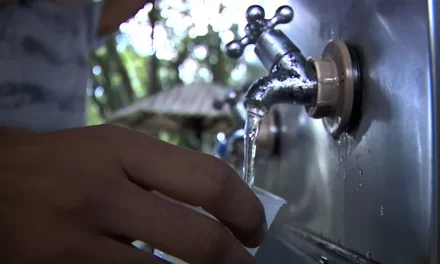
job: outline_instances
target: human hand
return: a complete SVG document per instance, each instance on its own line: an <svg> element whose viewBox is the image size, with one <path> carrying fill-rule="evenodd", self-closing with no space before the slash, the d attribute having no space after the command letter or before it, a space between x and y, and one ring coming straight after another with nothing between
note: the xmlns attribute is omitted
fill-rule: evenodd
<svg viewBox="0 0 440 264"><path fill-rule="evenodd" d="M0 263L95 263L164 263L150 254L131 247L131 241L139 240L190 263L254 263L253 259L242 246L255 247L261 243L265 234L265 220L263 207L253 192L228 165L213 157L174 146L131 130L106 125L45 133L39 133L5 128L0 130ZM219 222L158 196L153 193L158 192L171 198L195 206L200 206L215 217Z"/></svg>

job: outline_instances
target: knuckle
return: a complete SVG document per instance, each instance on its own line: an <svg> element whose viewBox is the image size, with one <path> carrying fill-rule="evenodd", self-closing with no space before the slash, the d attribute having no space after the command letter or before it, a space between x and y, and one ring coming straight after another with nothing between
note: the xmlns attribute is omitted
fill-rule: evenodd
<svg viewBox="0 0 440 264"><path fill-rule="evenodd" d="M95 190L91 190L85 193L82 203L83 208L90 212L91 213L95 212L96 213L104 211L109 209L111 203L109 199L109 195L107 195L107 192L102 189L97 189Z"/></svg>
<svg viewBox="0 0 440 264"><path fill-rule="evenodd" d="M93 136L96 141L94 142L105 143L101 147L101 151L103 151L107 156L109 153L113 153L122 146L124 146L125 141L121 140L130 138L130 136L125 134L129 131L121 127L109 124L97 125L95 132Z"/></svg>
<svg viewBox="0 0 440 264"><path fill-rule="evenodd" d="M106 195L106 191L98 191L94 192L89 192L84 195L82 200L79 206L72 213L72 220L77 218L76 216L82 217L87 216L87 223L85 223L83 219L77 219L81 223L83 223L89 226L102 228L104 229L108 228L111 223L108 218L111 212L115 211L117 209L113 203L113 199L109 199L109 195Z"/></svg>

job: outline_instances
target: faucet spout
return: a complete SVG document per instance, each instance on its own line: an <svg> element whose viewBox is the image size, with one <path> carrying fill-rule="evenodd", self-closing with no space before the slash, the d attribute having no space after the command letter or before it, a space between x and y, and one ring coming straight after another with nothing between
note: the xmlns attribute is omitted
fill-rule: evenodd
<svg viewBox="0 0 440 264"><path fill-rule="evenodd" d="M230 42L226 47L226 54L232 58L239 58L246 47L251 44L255 45L255 53L266 69L270 72L268 76L261 78L251 85L244 97L244 104L248 113L262 117L268 113L274 104L303 104L307 113L311 118L322 119L325 128L329 134L336 138L356 128L360 119L362 98L360 73L357 52L341 40L331 40L324 49L321 57L305 59L298 47L281 31L275 28L279 24L289 23L294 18L294 10L288 6L280 6L271 19L266 19L264 9L260 6L255 5L248 8L246 16L248 23L245 29L246 35L242 39Z"/></svg>
<svg viewBox="0 0 440 264"><path fill-rule="evenodd" d="M315 76L311 74L306 75L304 71L301 75L298 71L290 69L279 69L266 76L259 79L251 85L244 97L244 105L248 111L261 116L266 115L274 104L299 104L307 106L315 103L317 92L317 84Z"/></svg>

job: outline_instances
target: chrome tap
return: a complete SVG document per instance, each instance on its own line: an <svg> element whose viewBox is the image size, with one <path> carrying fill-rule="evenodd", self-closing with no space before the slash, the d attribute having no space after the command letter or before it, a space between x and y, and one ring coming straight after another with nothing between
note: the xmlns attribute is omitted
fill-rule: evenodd
<svg viewBox="0 0 440 264"><path fill-rule="evenodd" d="M214 100L213 104L213 108L217 110L221 110L227 104L230 110L233 119L234 125L236 127L243 127L245 123L247 114L242 99L245 90L241 89L242 90L236 89L231 89L226 92L225 98L218 100Z"/></svg>
<svg viewBox="0 0 440 264"><path fill-rule="evenodd" d="M304 105L309 116L316 118L323 118L325 128L335 138L352 129L359 117L360 101L359 74L355 52L342 41L338 40L333 40L329 42L323 53L322 58L311 58L306 60L299 49L282 31L274 28L278 25L292 22L295 13L290 6L280 6L272 19L265 19L265 10L260 6L255 5L248 8L246 15L248 23L245 29L246 36L239 40L233 41L226 46L226 54L232 58L240 58L247 45L254 44L256 54L265 68L269 71L269 75L259 79L250 86L244 97L244 105L248 111L261 116L266 115L274 104L295 104Z"/></svg>
<svg viewBox="0 0 440 264"><path fill-rule="evenodd" d="M219 132L216 136L214 147L214 156L226 161L234 167L239 168L241 167L243 152L243 140L245 133L244 127L247 116L247 111L243 103L243 95L247 89L240 88L242 89L231 89L227 91L225 97L219 100L215 100L213 103L213 107L217 110L221 110L227 104L233 118L233 127L226 132ZM277 147L279 128L279 119L277 111L273 111L269 116L262 124L261 134L259 140L262 149L260 157L266 157L276 153L278 146Z"/></svg>
<svg viewBox="0 0 440 264"><path fill-rule="evenodd" d="M245 133L243 128L236 129L230 130L226 133L220 132L217 135L215 144L214 149L214 156L223 160L229 163L235 167L236 162L237 158L241 156L238 152L238 144L243 143L243 138Z"/></svg>
<svg viewBox="0 0 440 264"><path fill-rule="evenodd" d="M215 100L213 103L213 108L217 110L221 110L225 105L228 105L233 121L233 126L230 130L225 133L221 132L217 133L214 149L214 155L230 163L235 163L237 155L236 151L237 149L237 143L243 140L244 132L243 128L246 120L247 111L246 110L243 103L242 98L245 91L242 88L241 90L235 89L231 89L226 92L225 97L219 100Z"/></svg>

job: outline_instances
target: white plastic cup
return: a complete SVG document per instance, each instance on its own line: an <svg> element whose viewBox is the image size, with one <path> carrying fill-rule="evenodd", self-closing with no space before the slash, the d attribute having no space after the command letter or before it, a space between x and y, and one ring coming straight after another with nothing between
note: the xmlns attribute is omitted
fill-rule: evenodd
<svg viewBox="0 0 440 264"><path fill-rule="evenodd" d="M269 229L280 209L285 203L286 205L286 200L267 191L257 187L254 187L253 189L255 193L260 200L263 205L265 212L266 220L268 229ZM246 248L251 255L254 256L259 248L259 247L255 248Z"/></svg>
<svg viewBox="0 0 440 264"><path fill-rule="evenodd" d="M269 229L280 209L286 202L284 199L258 187L254 187L253 189L256 195L260 200L263 206L265 211L265 215L268 229ZM189 264L185 262L156 249L155 248L153 254L173 264ZM208 216L215 219L214 217L199 207L193 207L183 203L176 202L190 208L200 213ZM254 257L259 247L255 248L246 248L249 253Z"/></svg>

